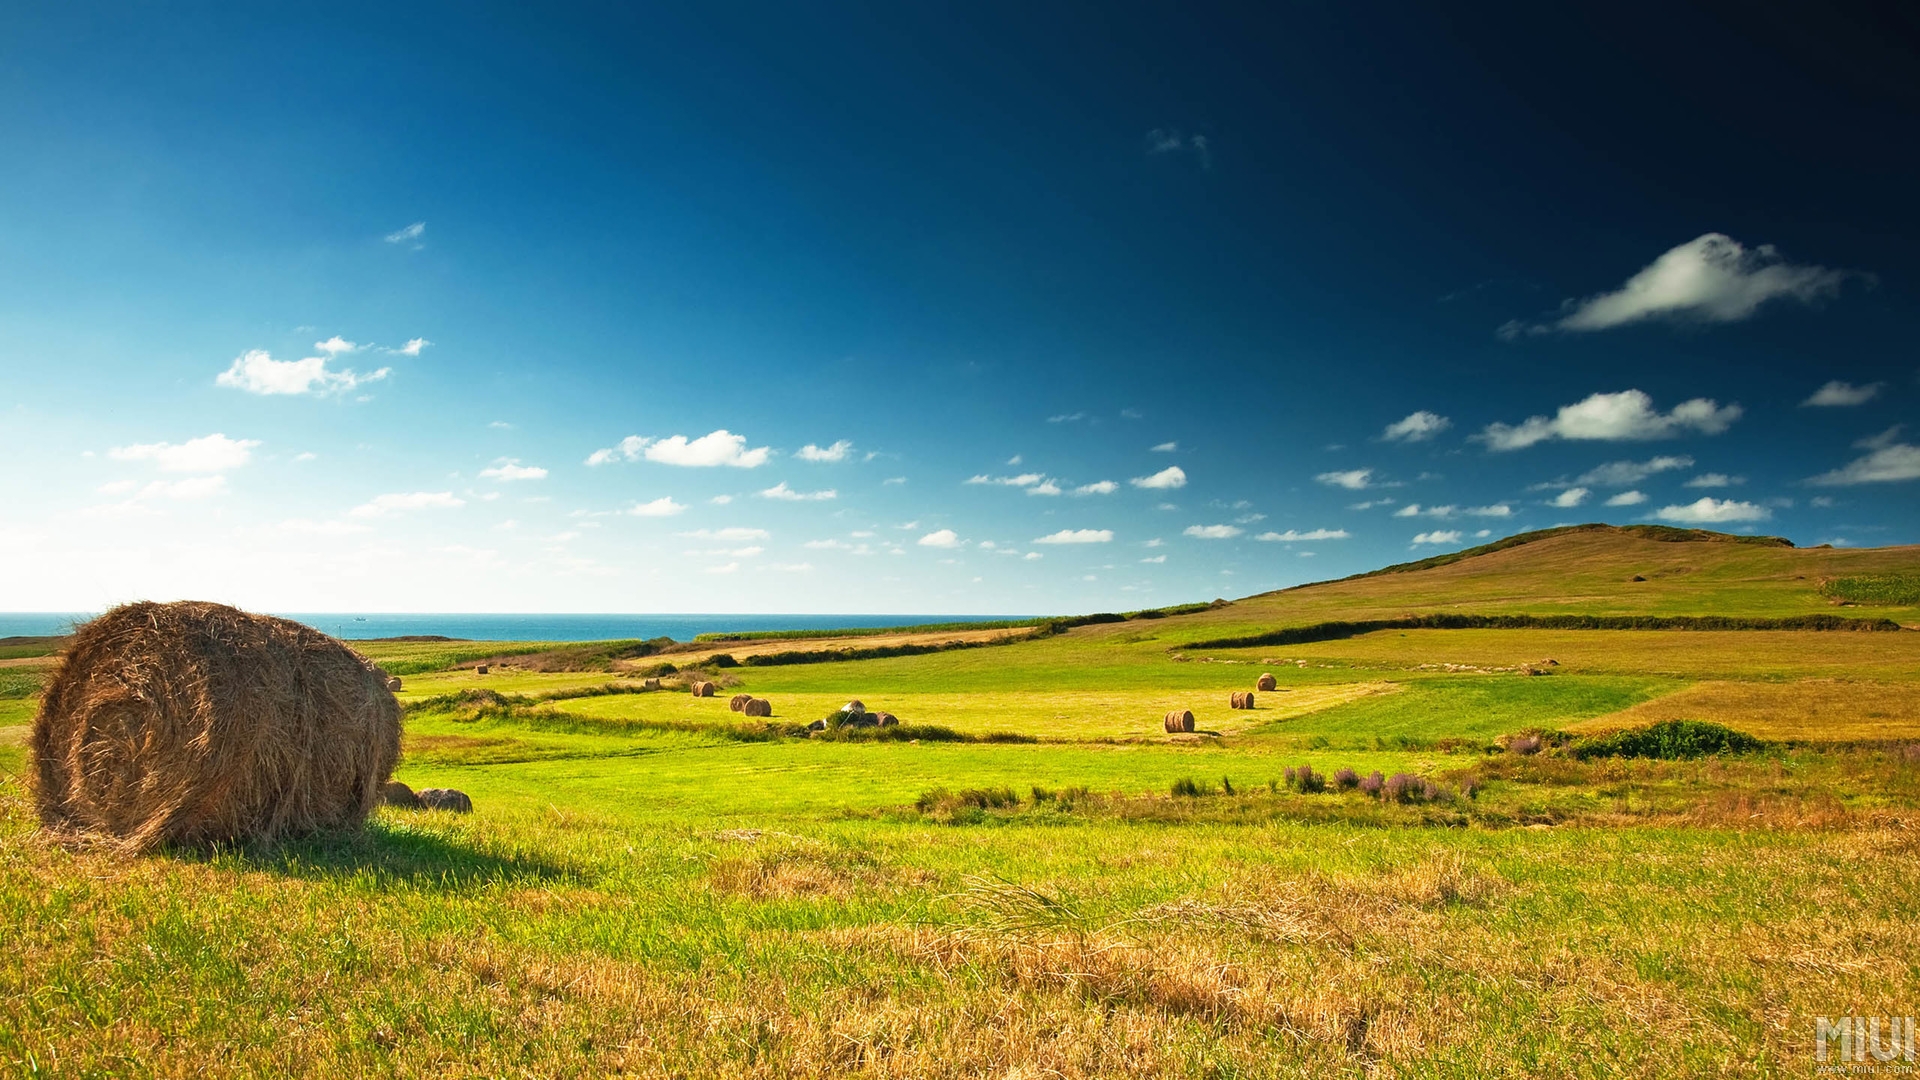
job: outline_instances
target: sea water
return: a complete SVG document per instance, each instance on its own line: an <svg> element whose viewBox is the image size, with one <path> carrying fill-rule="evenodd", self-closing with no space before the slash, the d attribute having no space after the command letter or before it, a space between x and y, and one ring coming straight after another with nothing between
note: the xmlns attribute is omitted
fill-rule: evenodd
<svg viewBox="0 0 1920 1080"><path fill-rule="evenodd" d="M665 637L687 642L702 633L892 627L925 624L987 621L1024 618L1012 615L874 614L454 614L408 613L276 613L346 640L424 635L476 640L529 641L584 641ZM61 635L90 618L92 613L0 613L0 637Z"/></svg>

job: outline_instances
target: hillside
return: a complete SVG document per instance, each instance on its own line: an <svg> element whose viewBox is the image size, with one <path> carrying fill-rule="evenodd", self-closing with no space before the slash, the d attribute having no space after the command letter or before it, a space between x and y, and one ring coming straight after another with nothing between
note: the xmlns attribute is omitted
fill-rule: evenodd
<svg viewBox="0 0 1920 1080"><path fill-rule="evenodd" d="M1920 603L1844 604L1821 592L1823 583L1842 578L1894 575L1920 580L1920 545L1862 549L1796 548L1774 538L1743 537L1700 531L1593 525L1521 535L1480 548L1346 578L1252 596L1224 607L1165 620L1156 632L1164 638L1200 640L1252 629L1445 613L1556 615L1713 616L1772 619L1824 615L1892 620L1920 626ZM1127 634L1127 626L1092 626L1075 633L1090 636Z"/></svg>

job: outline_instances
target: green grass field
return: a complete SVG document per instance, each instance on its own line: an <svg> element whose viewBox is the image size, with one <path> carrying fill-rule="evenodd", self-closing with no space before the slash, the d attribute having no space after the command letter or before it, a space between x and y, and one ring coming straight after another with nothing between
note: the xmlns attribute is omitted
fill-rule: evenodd
<svg viewBox="0 0 1920 1080"><path fill-rule="evenodd" d="M1092 625L1040 640L893 659L710 671L731 685L703 700L674 687L641 693L622 671L531 671L513 666L544 644L367 643L368 655L406 673L405 782L468 791L474 815L382 809L365 833L249 849L133 857L40 834L22 781L24 736L49 665L25 656L0 669L0 907L10 946L0 969L0 1063L24 1076L1438 1076L1809 1075L1816 1016L1908 1014L1920 993L1920 887L1910 869L1920 849L1920 633L1392 630L1298 647L1191 652L1188 641L1380 612L1585 610L1762 616L1832 611L1821 577L1911 574L1920 552L1818 551L1576 533L1447 565L1282 593L1172 618ZM1753 754L1678 761L1573 757L1552 742L1662 719L1712 720L1772 741ZM790 733L855 696L925 729L920 741L861 741ZM1400 804L1353 790L1292 791L1288 769L1423 777L1436 796ZM727 710L736 688L774 702L771 726ZM1264 670L1280 680L1250 711L1227 707ZM1192 707L1200 734L1168 737L1161 715ZM1545 753L1502 751L1506 735L1549 732ZM479 656L509 657L486 677L456 666ZM488 705L445 697L469 689L507 695Z"/></svg>

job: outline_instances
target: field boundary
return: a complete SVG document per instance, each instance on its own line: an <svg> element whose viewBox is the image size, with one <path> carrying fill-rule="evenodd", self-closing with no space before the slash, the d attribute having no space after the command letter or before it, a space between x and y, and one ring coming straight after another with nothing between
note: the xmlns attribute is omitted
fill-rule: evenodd
<svg viewBox="0 0 1920 1080"><path fill-rule="evenodd" d="M1489 615L1435 614L1391 619L1325 622L1249 635L1202 640L1172 647L1177 650L1234 648L1301 644L1345 639L1383 630L1437 629L1442 630L1497 629L1597 630L1898 632L1906 629L1892 619L1863 619L1821 614L1775 618L1708 616Z"/></svg>

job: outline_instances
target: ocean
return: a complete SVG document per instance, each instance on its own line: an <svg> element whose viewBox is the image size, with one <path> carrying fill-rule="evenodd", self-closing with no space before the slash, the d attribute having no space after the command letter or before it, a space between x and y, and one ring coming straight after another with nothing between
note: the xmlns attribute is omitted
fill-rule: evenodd
<svg viewBox="0 0 1920 1080"><path fill-rule="evenodd" d="M478 640L529 641L582 641L668 637L683 642L698 634L745 631L879 628L936 623L988 621L1025 618L1029 616L920 614L902 615L807 614L787 615L719 614L444 614L422 613L275 613L347 640L422 635ZM95 613L0 613L0 637L63 635Z"/></svg>

